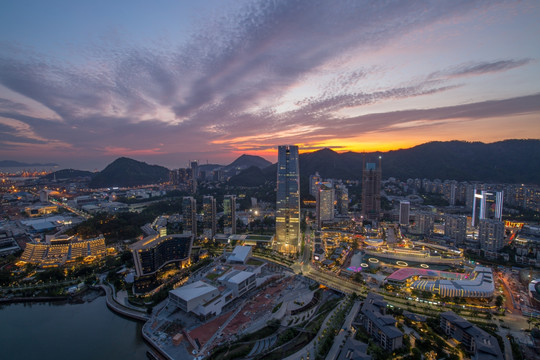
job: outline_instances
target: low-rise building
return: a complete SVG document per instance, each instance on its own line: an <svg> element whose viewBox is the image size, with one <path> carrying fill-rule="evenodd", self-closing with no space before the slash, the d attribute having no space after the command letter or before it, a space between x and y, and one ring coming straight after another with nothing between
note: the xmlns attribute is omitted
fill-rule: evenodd
<svg viewBox="0 0 540 360"><path fill-rule="evenodd" d="M393 351L401 347L403 343L403 334L400 330L396 328L396 321L391 315L387 315L386 312L387 303L384 301L382 296L374 293L369 293L362 305L359 315L359 319L362 326L379 346L386 351Z"/></svg>
<svg viewBox="0 0 540 360"><path fill-rule="evenodd" d="M232 264L244 264L248 261L252 254L252 247L250 246L240 246L240 245L235 247L232 253L228 256L227 261L228 262Z"/></svg>
<svg viewBox="0 0 540 360"><path fill-rule="evenodd" d="M473 354L472 360L503 360L504 358L498 343L497 339L480 328L474 325L451 311L447 311L440 315L440 326L446 335L450 336L463 344L467 350Z"/></svg>
<svg viewBox="0 0 540 360"><path fill-rule="evenodd" d="M198 306L207 302L220 295L219 289L202 281L196 281L196 282L180 287L169 292L169 299L174 305L186 312L193 312Z"/></svg>
<svg viewBox="0 0 540 360"><path fill-rule="evenodd" d="M232 291L234 297L239 297L243 295L248 291L254 288L256 284L256 278L255 273L245 271L233 270L221 276L218 280L221 284L225 285L228 289Z"/></svg>

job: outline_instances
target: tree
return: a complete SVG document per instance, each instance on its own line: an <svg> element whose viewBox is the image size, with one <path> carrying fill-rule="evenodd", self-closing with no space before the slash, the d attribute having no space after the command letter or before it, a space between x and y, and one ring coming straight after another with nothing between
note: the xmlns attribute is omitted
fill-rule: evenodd
<svg viewBox="0 0 540 360"><path fill-rule="evenodd" d="M496 307L501 307L503 303L503 299L504 300L502 296L500 295L499 294L496 298L495 303Z"/></svg>

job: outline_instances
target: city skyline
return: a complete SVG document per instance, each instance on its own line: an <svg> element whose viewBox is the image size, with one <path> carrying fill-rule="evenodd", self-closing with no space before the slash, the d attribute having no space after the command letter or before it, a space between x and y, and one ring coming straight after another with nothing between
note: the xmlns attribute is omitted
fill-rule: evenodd
<svg viewBox="0 0 540 360"><path fill-rule="evenodd" d="M117 2L74 3L66 1L27 5L8 0L0 17L0 151L5 159L38 162L56 162L65 167L102 168L116 157L125 156L174 168L193 159L226 164L244 152L276 161L278 143L298 144L305 152L327 147L340 151L384 151L409 147L430 141L458 140L492 142L510 138L539 138L540 88L538 84L540 48L538 41L540 6L537 2L453 2L432 4L422 1L369 5L359 2L237 2L207 1L195 4L169 3L154 4Z"/></svg>

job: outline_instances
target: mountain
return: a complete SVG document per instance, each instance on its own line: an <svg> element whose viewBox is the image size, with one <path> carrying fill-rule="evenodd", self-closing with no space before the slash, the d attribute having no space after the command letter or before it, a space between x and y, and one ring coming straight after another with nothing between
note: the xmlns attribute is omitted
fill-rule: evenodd
<svg viewBox="0 0 540 360"><path fill-rule="evenodd" d="M0 167L38 167L36 166L43 167L47 167L47 166L51 167L58 166L58 164L54 163L47 163L43 164L39 163L26 163L10 160L3 160L1 161L0 162Z"/></svg>
<svg viewBox="0 0 540 360"><path fill-rule="evenodd" d="M352 152L338 153L330 149L324 149L309 153L299 154L301 184L302 188L307 190L308 177L318 171L323 178L331 178L357 180L361 180L363 161L378 161L378 156L382 157L382 173L383 179L393 177L403 180L410 178L449 179L460 181L477 181L499 183L517 183L540 184L540 140L507 140L488 144L478 142L450 141L446 142L430 142L410 148L385 152L359 153ZM261 170L267 180L276 181L277 163Z"/></svg>
<svg viewBox="0 0 540 360"><path fill-rule="evenodd" d="M252 166L244 170L243 170L237 175L232 176L229 180L229 185L235 186L252 187L256 187L264 184L268 180L262 170L256 166ZM273 177L275 179L275 173Z"/></svg>
<svg viewBox="0 0 540 360"><path fill-rule="evenodd" d="M94 175L88 186L92 188L113 187L125 187L152 184L168 181L169 177L169 169L158 165L150 165L146 163L123 157L117 159L110 164L102 171Z"/></svg>
<svg viewBox="0 0 540 360"><path fill-rule="evenodd" d="M450 141L446 142L432 142L416 146L412 148L385 152L361 153L348 152L339 154L329 149L325 149L300 155L300 169L302 181L307 181L308 177L318 171L323 178L361 179L363 159L370 161L378 161L378 157L382 156L382 172L383 178L394 177L405 181L407 178L450 179L461 181L478 181L500 183L523 183L540 184L540 140L507 140L488 144L478 142Z"/></svg>
<svg viewBox="0 0 540 360"><path fill-rule="evenodd" d="M84 177L91 177L95 174L94 173L87 171L78 170L72 169L62 169L44 176L41 178L44 179L51 180L55 178L58 180L69 179Z"/></svg>
<svg viewBox="0 0 540 360"><path fill-rule="evenodd" d="M261 157L252 155L243 154L235 160L229 165L225 166L224 170L231 170L233 169L237 170L241 170L249 168L253 166L258 167L256 168L262 169L267 167L272 164L272 163Z"/></svg>

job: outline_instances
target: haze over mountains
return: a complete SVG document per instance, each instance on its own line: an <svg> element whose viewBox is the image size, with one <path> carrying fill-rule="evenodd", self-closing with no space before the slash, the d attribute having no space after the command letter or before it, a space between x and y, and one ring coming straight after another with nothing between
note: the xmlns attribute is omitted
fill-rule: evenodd
<svg viewBox="0 0 540 360"><path fill-rule="evenodd" d="M386 152L358 153L350 152L338 153L330 149L324 149L309 153L300 154L301 182L307 181L308 177L318 171L323 178L331 178L357 180L361 178L363 161L378 161L378 156L382 157L383 178L394 177L404 180L408 178L449 179L461 181L478 181L500 183L522 183L540 184L540 140L507 140L499 142L490 143L454 141L444 142L431 142L407 149ZM113 162L100 172L95 173L60 170L56 178L74 176L88 176L92 173L91 187L132 186L164 182L168 180L169 170L163 166L153 165L123 157ZM229 181L231 185L244 186L257 186L269 181L276 181L276 165L259 156L244 154L228 165L210 164L200 165L201 170L211 171L220 168L228 173L231 177Z"/></svg>

